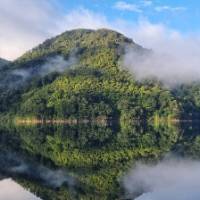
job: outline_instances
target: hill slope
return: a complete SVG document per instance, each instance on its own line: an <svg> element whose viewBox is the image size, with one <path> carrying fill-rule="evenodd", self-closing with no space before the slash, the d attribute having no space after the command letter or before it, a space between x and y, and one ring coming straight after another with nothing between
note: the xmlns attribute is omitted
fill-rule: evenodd
<svg viewBox="0 0 200 200"><path fill-rule="evenodd" d="M9 86L7 89L3 88L3 94L1 98L2 104L2 110L7 112L9 107L10 112L21 117L45 119L87 119L91 120L95 119L102 120L113 118L118 119L123 124L130 120L136 119L145 120L162 117L175 118L179 111L177 103L171 92L164 88L158 83L151 82L142 84L135 82L133 77L124 69L120 66L120 62L127 48L131 48L138 53L148 53L149 51L136 44L130 39L117 32L105 29L101 29L96 31L92 30L79 29L66 32L54 38L47 40L42 44L28 52L7 67L1 74L4 74L4 85Z"/></svg>

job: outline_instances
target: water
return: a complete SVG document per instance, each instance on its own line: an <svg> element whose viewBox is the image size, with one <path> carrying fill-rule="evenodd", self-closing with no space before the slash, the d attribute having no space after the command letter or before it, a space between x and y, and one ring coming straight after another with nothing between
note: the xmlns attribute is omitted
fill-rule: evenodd
<svg viewBox="0 0 200 200"><path fill-rule="evenodd" d="M39 199L48 200L81 199L85 200L94 199L108 200L133 198L133 194L127 194L122 184L122 179L129 169L138 161L148 163L155 163L167 154L172 153L182 157L189 157L198 159L200 152L200 129L198 124L190 124L168 125L162 125L156 126L140 124L119 127L115 125L106 126L93 124L89 125L56 125L20 126L6 125L0 127L0 176L2 181L0 183L0 200L12 200L9 190L1 196L2 184L6 182L6 186L12 188L14 183L21 189L16 191L13 200L17 200L17 195L22 195L21 199L23 200L23 195L29 195L26 199L35 200ZM136 191L135 197L141 195L143 191ZM8 195L6 199L4 195Z"/></svg>

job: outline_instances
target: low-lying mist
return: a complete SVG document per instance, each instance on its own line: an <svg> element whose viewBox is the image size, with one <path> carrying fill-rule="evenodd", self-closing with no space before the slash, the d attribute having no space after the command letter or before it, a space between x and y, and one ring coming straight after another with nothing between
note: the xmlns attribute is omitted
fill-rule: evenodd
<svg viewBox="0 0 200 200"><path fill-rule="evenodd" d="M167 86L173 87L180 84L187 84L191 83L195 81L200 81L200 59L199 55L194 55L196 54L191 55L183 53L183 54L179 53L181 54L173 53L173 49L171 53L161 53L152 51L148 53L142 54L138 53L133 50L129 49L125 55L123 65L128 69L134 74L136 79L140 81L151 78L155 78L162 82Z"/></svg>
<svg viewBox="0 0 200 200"><path fill-rule="evenodd" d="M32 76L36 75L40 77L42 77L50 73L55 72L63 72L67 69L72 65L76 63L77 60L75 56L71 54L67 60L62 56L60 55L56 55L58 56L51 57L47 59L46 60L43 65L36 65L27 69L17 69L13 71L12 72L13 75L15 75L19 76L24 80L30 79Z"/></svg>
<svg viewBox="0 0 200 200"><path fill-rule="evenodd" d="M128 48L123 60L123 65L132 72L137 80L141 81L145 79L148 79L153 77L163 82L167 86L173 87L180 84L189 84L195 81L200 81L200 38L196 35L189 35L185 36L175 31L169 29L160 25L155 25L148 23L143 23L135 29L133 32L128 34L133 38L133 40L147 48L152 50L150 52L142 55L130 48Z"/></svg>
<svg viewBox="0 0 200 200"><path fill-rule="evenodd" d="M2 87L17 88L25 83L29 82L33 78L41 78L45 76L54 72L62 73L63 72L71 66L77 63L77 59L74 53L73 53L66 59L60 55L53 56L48 58L45 58L42 63L39 64L35 63L34 65L29 63L24 66L23 68L17 69L13 69L9 70L5 76L4 76L0 82L0 86Z"/></svg>
<svg viewBox="0 0 200 200"><path fill-rule="evenodd" d="M183 159L172 159L166 159L162 161L155 165L150 165L138 164L127 174L123 180L124 187L129 197L136 200L167 200L171 199L176 200L200 200L200 189L199 191L200 183L200 161L195 161ZM140 196L136 198L140 192Z"/></svg>

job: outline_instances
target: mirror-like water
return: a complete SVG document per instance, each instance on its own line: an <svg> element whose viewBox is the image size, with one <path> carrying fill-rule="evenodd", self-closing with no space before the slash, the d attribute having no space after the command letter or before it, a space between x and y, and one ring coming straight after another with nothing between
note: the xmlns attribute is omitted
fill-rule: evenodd
<svg viewBox="0 0 200 200"><path fill-rule="evenodd" d="M150 126L152 125L137 124L126 127L116 128L116 127L91 124L91 125L58 125L18 126L13 126L9 125L0 127L0 172L1 178L0 187L15 188L11 190L16 194L13 200L17 200L18 194L21 200L25 199L36 200L40 198L44 200L84 199L82 200L97 199L132 199L142 194L145 191L134 191L134 193L128 193L123 184L123 176L139 161L145 163L155 163L167 154L172 153L177 156L198 159L200 155L200 130L198 124L191 124L186 124L170 125ZM4 189L3 194L1 188L0 193L0 200L12 200L12 196L8 190ZM31 195L30 192L36 196Z"/></svg>

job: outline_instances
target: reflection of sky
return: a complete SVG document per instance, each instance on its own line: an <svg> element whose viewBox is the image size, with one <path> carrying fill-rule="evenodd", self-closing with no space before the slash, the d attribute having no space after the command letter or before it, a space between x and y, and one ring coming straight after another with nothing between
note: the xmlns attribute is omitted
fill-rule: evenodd
<svg viewBox="0 0 200 200"><path fill-rule="evenodd" d="M10 179L6 179L2 181L0 181L0 200L41 200L41 199L36 197L32 194L24 189L19 185Z"/></svg>
<svg viewBox="0 0 200 200"><path fill-rule="evenodd" d="M155 165L148 165L138 164L126 177L124 182L128 192L128 194L136 194L137 191L148 191L134 200L200 200L200 161L195 161L183 159L177 159L171 158L169 159L163 160Z"/></svg>

